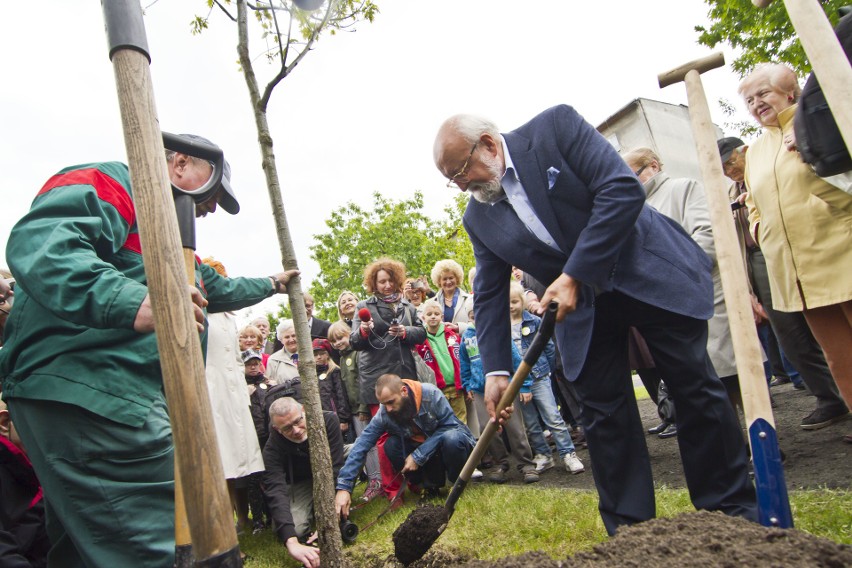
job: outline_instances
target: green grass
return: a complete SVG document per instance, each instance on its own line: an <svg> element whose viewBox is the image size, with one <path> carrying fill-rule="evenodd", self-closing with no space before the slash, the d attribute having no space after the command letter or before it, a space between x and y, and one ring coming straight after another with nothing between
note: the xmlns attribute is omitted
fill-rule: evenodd
<svg viewBox="0 0 852 568"><path fill-rule="evenodd" d="M589 549L607 538L597 510L597 495L591 491L481 484L468 486L459 502L447 530L435 544L436 548L452 549L473 557L492 560L532 550L542 550L552 557L561 558ZM823 490L792 491L790 498L796 528L843 544L852 544L852 490ZM378 523L361 534L355 544L345 548L353 566L366 566L393 553L391 534L403 522L414 505L409 493L405 506L384 516ZM241 550L252 557L246 568L298 567L271 532L266 532L257 536L247 535L240 538ZM685 489L674 490L663 487L656 491L658 516L671 516L693 510ZM352 520L362 527L377 517L388 503L381 499L353 513Z"/></svg>

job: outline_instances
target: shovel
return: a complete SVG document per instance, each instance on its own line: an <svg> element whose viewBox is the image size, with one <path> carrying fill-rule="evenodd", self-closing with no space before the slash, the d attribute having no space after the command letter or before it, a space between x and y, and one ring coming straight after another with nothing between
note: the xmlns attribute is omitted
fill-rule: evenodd
<svg viewBox="0 0 852 568"><path fill-rule="evenodd" d="M432 505L428 505L416 508L396 530L393 535L395 555L400 562L406 566L422 558L436 540L446 529L455 509L456 504L470 480L472 474L499 428L498 422L489 421L452 488L443 507ZM497 405L494 415L499 416L502 410L512 405L524 382L553 334L558 303L551 302L546 309L541 325L534 339L512 379Z"/></svg>

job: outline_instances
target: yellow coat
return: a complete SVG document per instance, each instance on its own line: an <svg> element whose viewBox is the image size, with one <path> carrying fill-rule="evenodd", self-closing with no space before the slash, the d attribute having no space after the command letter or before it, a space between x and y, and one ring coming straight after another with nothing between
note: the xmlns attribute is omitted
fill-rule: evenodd
<svg viewBox="0 0 852 568"><path fill-rule="evenodd" d="M775 310L790 312L836 304L852 299L852 197L819 178L808 165L801 161L798 153L787 151L782 137L793 129L794 106L779 113L780 127L764 127L764 133L749 147L746 157L745 180L749 191L748 204L750 230L764 253L768 269L773 303Z"/></svg>

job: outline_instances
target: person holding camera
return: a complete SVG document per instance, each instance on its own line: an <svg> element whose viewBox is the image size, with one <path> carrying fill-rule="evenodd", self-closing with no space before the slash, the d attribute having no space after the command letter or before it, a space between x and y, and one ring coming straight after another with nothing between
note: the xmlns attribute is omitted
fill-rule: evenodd
<svg viewBox="0 0 852 568"><path fill-rule="evenodd" d="M289 397L282 397L275 400L269 408L270 426L270 436L264 448L263 456L266 469L264 476L264 489L275 531L284 544L292 558L309 568L320 568L319 550L311 545L316 539L316 534L309 531L314 514L310 447L304 409L300 403ZM323 411L334 477L336 478L344 462L344 449L339 420L334 412Z"/></svg>
<svg viewBox="0 0 852 568"><path fill-rule="evenodd" d="M418 312L418 315L422 316L423 308L423 302L425 302L431 290L425 280L420 278L406 278L403 290L404 296L408 299Z"/></svg>

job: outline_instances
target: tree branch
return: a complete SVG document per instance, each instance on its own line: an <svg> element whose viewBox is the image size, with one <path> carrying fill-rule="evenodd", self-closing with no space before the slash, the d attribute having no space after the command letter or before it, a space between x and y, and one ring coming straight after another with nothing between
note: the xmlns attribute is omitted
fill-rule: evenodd
<svg viewBox="0 0 852 568"><path fill-rule="evenodd" d="M237 18L234 17L219 0L213 0L214 4L232 21L237 23Z"/></svg>
<svg viewBox="0 0 852 568"><path fill-rule="evenodd" d="M281 69L265 88L261 103L265 109L275 87L297 66L310 50L312 45L317 39L322 31L328 23L332 12L336 10L338 0L329 0L327 9L320 24L315 25L308 39L305 43L305 47L297 56L290 65L286 65L286 58L281 61L283 65ZM290 32L292 29L292 17L290 23L291 27L288 31L288 40L287 45L289 50L289 44Z"/></svg>

